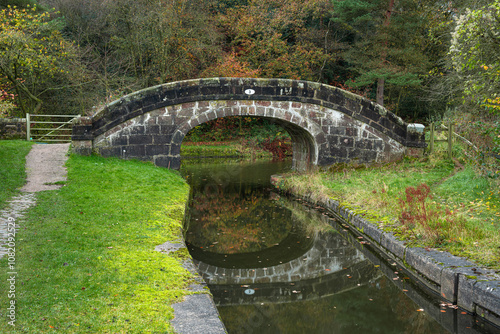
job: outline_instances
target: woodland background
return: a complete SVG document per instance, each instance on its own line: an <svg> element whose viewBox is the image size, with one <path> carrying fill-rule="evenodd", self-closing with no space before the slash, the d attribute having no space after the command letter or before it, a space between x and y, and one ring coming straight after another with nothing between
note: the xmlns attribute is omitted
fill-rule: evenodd
<svg viewBox="0 0 500 334"><path fill-rule="evenodd" d="M204 77L256 77L301 79L329 84L357 93L381 104L408 122L420 122L425 124L445 118L458 124L457 130L492 154L500 154L500 2L461 0L441 1L419 0L85 0L0 0L0 117L23 117L25 113L66 114L93 114L99 107L124 95L146 87L167 82ZM214 122L202 133L238 126L250 120Z"/></svg>

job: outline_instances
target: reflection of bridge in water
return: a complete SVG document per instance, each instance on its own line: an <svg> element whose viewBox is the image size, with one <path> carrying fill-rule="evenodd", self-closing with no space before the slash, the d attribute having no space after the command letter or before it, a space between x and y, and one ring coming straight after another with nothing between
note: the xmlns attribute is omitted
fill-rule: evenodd
<svg viewBox="0 0 500 334"><path fill-rule="evenodd" d="M195 261L200 273L209 285L218 305L236 305L269 302L280 303L316 299L346 291L368 283L382 275L363 254L338 234L331 233L316 233L311 247L301 256L285 263L263 268L224 268L199 261Z"/></svg>

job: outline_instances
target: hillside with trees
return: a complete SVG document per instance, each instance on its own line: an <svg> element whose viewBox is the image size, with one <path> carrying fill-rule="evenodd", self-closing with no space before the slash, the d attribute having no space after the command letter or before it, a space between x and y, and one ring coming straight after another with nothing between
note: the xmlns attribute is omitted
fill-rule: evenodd
<svg viewBox="0 0 500 334"><path fill-rule="evenodd" d="M500 2L461 0L454 1L374 0L139 0L135 1L69 0L0 0L0 117L19 117L26 113L91 114L102 105L139 89L167 82L204 77L256 77L301 79L329 84L357 93L381 104L407 121L426 123L448 119L458 122L457 129L488 154L500 154L500 125L498 118L500 111ZM238 119L218 123L219 128L236 126Z"/></svg>

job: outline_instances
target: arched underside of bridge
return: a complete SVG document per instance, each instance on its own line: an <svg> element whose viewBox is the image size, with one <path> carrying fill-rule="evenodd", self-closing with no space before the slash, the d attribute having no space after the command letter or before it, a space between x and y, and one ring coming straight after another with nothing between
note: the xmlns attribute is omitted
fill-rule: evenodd
<svg viewBox="0 0 500 334"><path fill-rule="evenodd" d="M108 105L93 116L80 118L73 125L73 150L80 154L97 153L104 156L113 156L153 161L156 165L177 169L180 165L180 148L185 135L193 128L208 121L223 117L238 116L266 118L283 127L292 137L294 167L302 171L312 165L329 165L339 162L357 161L363 163L387 161L399 159L410 150L419 150L426 146L422 134L411 130L403 121L377 104L337 88L311 82L277 79L212 78L178 82L157 86L128 95Z"/></svg>

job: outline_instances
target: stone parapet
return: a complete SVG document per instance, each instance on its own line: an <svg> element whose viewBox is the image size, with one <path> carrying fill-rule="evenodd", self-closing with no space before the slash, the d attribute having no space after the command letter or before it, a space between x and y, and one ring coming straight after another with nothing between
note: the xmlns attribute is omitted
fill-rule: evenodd
<svg viewBox="0 0 500 334"><path fill-rule="evenodd" d="M5 140L10 139L26 139L26 118L0 118L0 138Z"/></svg>

